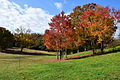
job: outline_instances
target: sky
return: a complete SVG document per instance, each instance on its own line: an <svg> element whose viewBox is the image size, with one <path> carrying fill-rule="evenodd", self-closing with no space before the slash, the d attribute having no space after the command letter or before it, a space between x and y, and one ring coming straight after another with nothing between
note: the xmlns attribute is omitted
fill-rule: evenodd
<svg viewBox="0 0 120 80"><path fill-rule="evenodd" d="M43 32L47 29L49 29L49 27L48 23L49 23L51 18L55 15L61 12L62 10L65 11L66 14L69 14L75 6L80 6L90 3L94 3L98 4L102 6L109 6L111 8L120 9L120 0L0 0L0 26L3 27L4 27L12 31L14 31L16 28L21 26L26 28L30 28L32 31L32 32L41 33L45 33ZM118 28L116 35L117 33L118 35L119 30Z"/></svg>

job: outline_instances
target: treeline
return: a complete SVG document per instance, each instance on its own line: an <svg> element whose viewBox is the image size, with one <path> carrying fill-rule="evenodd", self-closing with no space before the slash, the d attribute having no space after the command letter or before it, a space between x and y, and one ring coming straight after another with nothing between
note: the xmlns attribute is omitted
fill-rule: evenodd
<svg viewBox="0 0 120 80"><path fill-rule="evenodd" d="M117 23L119 23L120 21L120 10L112 9L114 8L110 9L109 7L103 7L94 3L90 3L82 6L78 6L74 8L72 12L68 15L65 15L64 11L63 11L57 15L56 15L52 18L50 24L49 22L50 29L49 29L45 31L44 40L44 45L49 49L53 49L59 52L60 58L59 57L57 58L62 59L64 54L63 52L65 52L65 55L67 55L67 51L70 50L72 50L78 48L78 50L82 49L83 48L85 50L91 49L93 52L93 54L96 54L96 49L100 49L102 54L103 52L104 54L104 49L112 40L113 42L113 36L117 28Z"/></svg>
<svg viewBox="0 0 120 80"><path fill-rule="evenodd" d="M13 47L17 47L21 48L21 53L23 50L23 48L30 48L34 49L47 50L47 49L43 44L43 35L41 34L33 33L29 33L32 31L29 29L27 29L23 27L20 27L18 28L12 33L8 30L2 27L0 27L0 50L7 50L5 49Z"/></svg>

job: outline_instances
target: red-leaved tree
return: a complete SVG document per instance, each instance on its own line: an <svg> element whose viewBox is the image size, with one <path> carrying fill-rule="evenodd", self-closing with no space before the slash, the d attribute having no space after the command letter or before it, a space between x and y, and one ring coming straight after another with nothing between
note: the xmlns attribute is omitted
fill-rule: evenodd
<svg viewBox="0 0 120 80"><path fill-rule="evenodd" d="M46 30L44 37L44 44L48 49L52 49L56 50L60 52L60 58L61 60L63 55L62 51L65 51L67 49L72 49L74 46L74 35L75 37L74 33L74 29L72 25L71 24L69 17L62 11L61 13L57 15L52 18L50 24L49 22L50 29L48 30Z"/></svg>

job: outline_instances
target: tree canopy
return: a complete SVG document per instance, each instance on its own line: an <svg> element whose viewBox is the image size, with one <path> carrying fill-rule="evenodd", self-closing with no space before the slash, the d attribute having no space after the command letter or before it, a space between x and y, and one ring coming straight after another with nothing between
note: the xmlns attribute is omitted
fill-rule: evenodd
<svg viewBox="0 0 120 80"><path fill-rule="evenodd" d="M13 35L10 31L2 27L0 27L0 49L4 49L14 46L12 45L14 40Z"/></svg>

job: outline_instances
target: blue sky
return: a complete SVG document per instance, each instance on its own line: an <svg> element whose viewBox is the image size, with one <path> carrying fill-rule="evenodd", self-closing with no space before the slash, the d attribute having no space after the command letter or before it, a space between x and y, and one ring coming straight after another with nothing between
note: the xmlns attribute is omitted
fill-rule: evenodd
<svg viewBox="0 0 120 80"><path fill-rule="evenodd" d="M25 3L26 4L29 6L36 8L41 8L50 14L54 15L59 13L60 11L60 9L57 9L55 5L53 4L57 2L62 4L61 9L62 10L63 10L67 13L71 12L74 7L80 5L81 6L85 4L91 3L95 3L103 6L109 6L113 8L120 9L120 0L9 0L12 1L18 4L23 7L24 7Z"/></svg>
<svg viewBox="0 0 120 80"><path fill-rule="evenodd" d="M49 23L51 18L55 15L61 12L62 10L66 12L66 14L69 14L72 10L73 8L77 6L81 6L90 3L95 3L104 6L108 6L112 8L119 9L120 9L120 0L0 0L0 26L3 27L7 28L8 30L13 31L17 28L23 26L21 27L29 28L33 31L31 32L40 33L44 33L46 29L50 29L49 28L48 22ZM119 23L119 28L116 33L117 35L120 31L120 25Z"/></svg>

